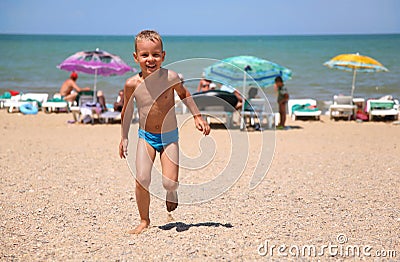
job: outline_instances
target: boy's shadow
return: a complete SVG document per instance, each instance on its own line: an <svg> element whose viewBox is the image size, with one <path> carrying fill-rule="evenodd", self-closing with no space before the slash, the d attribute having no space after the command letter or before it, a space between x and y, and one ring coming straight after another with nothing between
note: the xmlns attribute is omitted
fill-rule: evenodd
<svg viewBox="0 0 400 262"><path fill-rule="evenodd" d="M176 231L179 232L187 231L188 230L192 227L203 227L201 226L208 227L220 227L220 226L228 228L232 228L233 226L231 223L223 224L215 222L204 222L192 224L188 224L181 222L172 222L174 223L169 223L165 225L159 226L158 227L159 229L166 230L170 230L176 227Z"/></svg>

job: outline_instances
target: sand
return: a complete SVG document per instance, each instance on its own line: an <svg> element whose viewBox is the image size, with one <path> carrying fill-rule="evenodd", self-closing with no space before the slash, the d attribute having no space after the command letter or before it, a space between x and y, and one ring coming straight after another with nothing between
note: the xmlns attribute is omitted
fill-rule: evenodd
<svg viewBox="0 0 400 262"><path fill-rule="evenodd" d="M139 223L134 192L134 180L126 163L118 157L120 130L119 124L87 125L66 123L73 118L71 114L40 114L33 116L11 114L0 110L0 134L1 138L0 157L1 186L0 195L0 260L7 261L104 261L171 260L186 261L229 260L233 261L279 259L285 254L291 259L296 253L296 247L315 246L320 254L324 245L337 245L343 249L349 246L372 247L359 255L364 259L372 259L381 251L395 251L384 255L397 256L393 260L400 260L400 126L389 122L365 122L331 121L324 115L320 121L287 121L293 129L276 132L276 145L274 158L265 179L253 191L248 188L252 169L258 161L257 154L250 153L249 162L240 179L226 192L213 200L198 204L188 205L181 204L172 215L174 222L167 214L164 201L152 196L150 213L153 225L141 235L130 235L125 232ZM181 180L189 183L204 180L204 175L213 176L223 168L230 153L229 139L220 139L228 134L226 129L214 128L212 132L217 148L211 171L192 171L193 177L181 171ZM321 255L297 254L302 259L344 259L353 257L325 249ZM190 141L199 137L189 121L181 135L182 149ZM288 247L279 254L277 248L265 253L266 243L269 251L272 245ZM257 144L257 132L250 132L250 143ZM188 154L197 152L195 146ZM243 161L239 157L235 162Z"/></svg>

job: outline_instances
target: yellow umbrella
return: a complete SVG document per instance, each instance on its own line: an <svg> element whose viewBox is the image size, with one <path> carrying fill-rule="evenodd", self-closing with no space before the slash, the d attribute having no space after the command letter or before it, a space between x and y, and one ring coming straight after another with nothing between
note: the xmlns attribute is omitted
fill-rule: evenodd
<svg viewBox="0 0 400 262"><path fill-rule="evenodd" d="M347 71L353 71L353 76L352 89L351 96L353 96L355 85L356 75L357 71L360 72L375 72L388 71L388 69L381 64L381 63L374 59L370 57L361 55L358 53L354 54L343 54L336 56L323 64L331 68L339 69Z"/></svg>

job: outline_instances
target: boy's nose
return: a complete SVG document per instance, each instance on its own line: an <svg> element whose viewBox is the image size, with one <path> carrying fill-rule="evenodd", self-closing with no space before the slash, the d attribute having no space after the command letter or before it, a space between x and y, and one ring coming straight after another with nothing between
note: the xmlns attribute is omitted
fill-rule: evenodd
<svg viewBox="0 0 400 262"><path fill-rule="evenodd" d="M149 54L148 59L150 61L152 61L156 58L154 56L150 55Z"/></svg>

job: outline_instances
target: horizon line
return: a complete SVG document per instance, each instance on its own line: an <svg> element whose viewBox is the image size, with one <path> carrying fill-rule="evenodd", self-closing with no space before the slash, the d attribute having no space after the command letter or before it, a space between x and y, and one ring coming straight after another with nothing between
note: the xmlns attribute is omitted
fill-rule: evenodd
<svg viewBox="0 0 400 262"><path fill-rule="evenodd" d="M384 35L400 35L400 32L396 33L328 33L306 34L220 34L222 35L214 34L160 34L164 37L248 37L267 36L276 37L276 36L280 37L293 36L361 36ZM0 35L14 35L37 36L89 36L108 37L112 36L113 37L131 37L137 34L106 34L102 35L98 34L84 34L76 33L78 34L62 33L6 33L0 32Z"/></svg>

